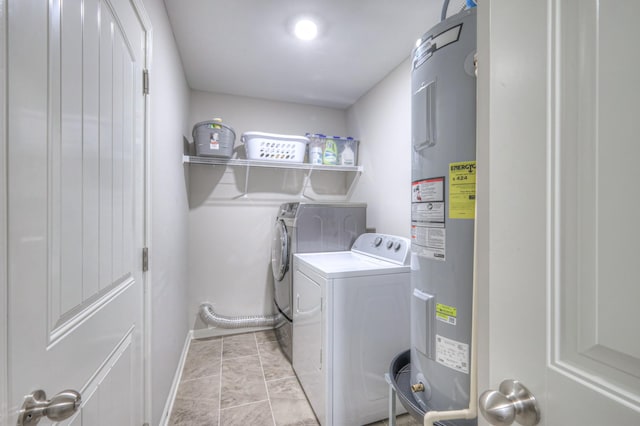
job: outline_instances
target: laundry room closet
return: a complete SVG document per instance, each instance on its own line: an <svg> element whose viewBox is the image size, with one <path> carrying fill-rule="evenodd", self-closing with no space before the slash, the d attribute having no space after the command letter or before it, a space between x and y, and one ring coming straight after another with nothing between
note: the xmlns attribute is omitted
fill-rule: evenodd
<svg viewBox="0 0 640 426"><path fill-rule="evenodd" d="M326 107L191 90L181 99L179 111L169 103L161 103L166 113L182 117L182 125L169 133L159 130L169 125L166 116L157 120L158 129L154 130L151 143L154 175L159 181L174 180L165 187L154 180L153 192L154 212L154 238L165 240L167 232L180 234L178 240L184 242L180 250L163 251L160 258L152 251L150 265L154 277L180 270L184 261L184 277L174 277L179 283L162 285L161 303L171 314L172 298L183 300L186 311L180 313L196 336L214 336L235 331L209 327L199 318L198 311L202 302L211 302L218 314L229 316L273 314L272 275L270 267L270 248L273 224L280 204L289 201L347 201L367 203L367 227L390 234L409 237L410 173L410 98L409 47L406 59L353 105L347 108ZM305 170L184 163L183 155L194 154L191 132L193 124L219 116L236 131L236 149L240 144L240 135L248 130L284 134L322 133L353 137L360 140L358 159L361 172L311 172ZM173 333L171 352L178 355L185 343L176 329ZM165 313L154 308L160 325L168 322ZM167 41L166 51L157 53L165 55L176 47ZM166 83L178 92L183 89L173 81ZM154 73L165 74L171 67L159 67ZM186 198L187 206L171 202L176 199ZM176 215L186 218L176 228ZM167 330L175 330L177 325L167 324ZM165 333L154 328L154 333ZM168 344L157 344L158 349Z"/></svg>
<svg viewBox="0 0 640 426"><path fill-rule="evenodd" d="M409 169L400 165L409 163L410 116L409 79L406 72L409 62L405 60L385 79L350 108L343 109L276 101L191 90L190 95L189 123L197 123L215 116L232 126L238 136L247 131L258 130L271 133L290 134L321 133L352 136L360 140L358 160L361 171L356 172L307 170L184 163L185 176L188 180L189 207L188 220L188 273L187 300L189 324L196 338L234 333L240 330L207 327L198 314L202 302L210 302L218 315L231 316L274 315L270 248L274 223L280 203L294 201L346 201L367 203L367 227L390 234L409 237ZM187 145L188 135L182 135L186 153L193 153L193 146Z"/></svg>
<svg viewBox="0 0 640 426"><path fill-rule="evenodd" d="M280 203L293 201L350 202L367 202L367 227L383 232L408 237L409 223L409 170L399 165L410 162L409 141L410 82L406 72L409 62L405 61L384 80L350 108L342 109L196 91L190 91L189 123L197 123L218 116L231 126L238 136L247 131L258 130L271 133L290 134L321 133L352 136L360 140L358 160L361 171L313 171L290 168L272 168L184 163L185 178L188 183L188 255L187 316L195 338L236 333L241 330L213 328L206 325L198 314L202 302L209 302L217 314L231 317L274 314L270 249L274 223ZM193 154L193 144L188 144L191 135L182 135L181 141L187 154Z"/></svg>

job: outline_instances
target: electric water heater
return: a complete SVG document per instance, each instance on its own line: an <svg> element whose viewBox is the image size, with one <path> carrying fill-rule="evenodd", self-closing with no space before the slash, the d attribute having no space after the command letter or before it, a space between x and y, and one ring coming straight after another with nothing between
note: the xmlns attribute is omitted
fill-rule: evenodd
<svg viewBox="0 0 640 426"><path fill-rule="evenodd" d="M469 403L475 199L476 155L475 133L476 121L476 81L474 69L474 57L476 50L476 7L463 11L439 23L424 35L412 55L412 171L411 232L413 260L411 306L411 381L414 399L424 411L466 409ZM440 421L442 425L468 426L477 424L476 420Z"/></svg>

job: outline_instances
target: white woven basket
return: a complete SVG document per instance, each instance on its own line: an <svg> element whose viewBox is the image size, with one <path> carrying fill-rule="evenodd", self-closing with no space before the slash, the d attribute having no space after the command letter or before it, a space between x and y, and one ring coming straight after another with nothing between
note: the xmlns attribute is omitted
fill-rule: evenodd
<svg viewBox="0 0 640 426"><path fill-rule="evenodd" d="M306 146L309 142L309 139L303 136L274 134L259 132L245 132L240 139L244 142L248 159L253 160L292 162L303 163Z"/></svg>

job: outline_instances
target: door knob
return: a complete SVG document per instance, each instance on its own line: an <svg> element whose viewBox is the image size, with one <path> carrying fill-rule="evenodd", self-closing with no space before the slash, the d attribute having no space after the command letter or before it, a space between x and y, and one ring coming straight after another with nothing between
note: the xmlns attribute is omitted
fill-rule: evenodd
<svg viewBox="0 0 640 426"><path fill-rule="evenodd" d="M500 385L498 391L492 390L485 391L480 397L479 403L481 412L484 418L491 424L495 426L506 426L511 425L514 421L524 426L536 426L540 421L540 413L538 405L534 397L524 385L517 381L513 380L504 380Z"/></svg>
<svg viewBox="0 0 640 426"><path fill-rule="evenodd" d="M25 397L23 405L18 414L17 426L36 426L42 417L46 417L55 422L65 420L75 413L80 406L81 402L81 395L77 392L73 390L66 390L59 393L49 400L46 399L46 393L42 390L36 390Z"/></svg>

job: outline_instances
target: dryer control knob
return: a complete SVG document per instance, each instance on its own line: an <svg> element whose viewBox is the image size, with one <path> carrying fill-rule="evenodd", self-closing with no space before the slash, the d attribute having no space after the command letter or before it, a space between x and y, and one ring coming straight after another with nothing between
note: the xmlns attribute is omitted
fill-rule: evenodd
<svg viewBox="0 0 640 426"><path fill-rule="evenodd" d="M391 249L392 248L394 243L392 242L394 241L388 241L386 247L387 245L387 249Z"/></svg>
<svg viewBox="0 0 640 426"><path fill-rule="evenodd" d="M382 238L378 236L378 237L375 238L374 242L374 246L376 247L380 246L382 242Z"/></svg>
<svg viewBox="0 0 640 426"><path fill-rule="evenodd" d="M400 250L402 246L403 245L399 242L398 241L395 245L394 249L396 252Z"/></svg>

